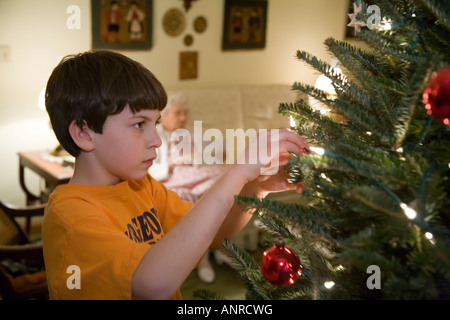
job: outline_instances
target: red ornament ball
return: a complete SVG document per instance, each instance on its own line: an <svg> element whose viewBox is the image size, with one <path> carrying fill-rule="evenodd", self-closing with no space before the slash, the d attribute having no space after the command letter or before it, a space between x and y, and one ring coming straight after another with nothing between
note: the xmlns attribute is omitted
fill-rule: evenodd
<svg viewBox="0 0 450 320"><path fill-rule="evenodd" d="M423 101L428 114L433 116L436 119L442 121L445 125L450 126L450 67L448 67L438 71L433 75L426 88L423 94Z"/></svg>
<svg viewBox="0 0 450 320"><path fill-rule="evenodd" d="M301 271L302 267L299 257L293 250L285 246L284 240L279 239L276 244L264 252L261 263L261 271L267 281L276 286L281 287L286 287L295 283L302 273Z"/></svg>

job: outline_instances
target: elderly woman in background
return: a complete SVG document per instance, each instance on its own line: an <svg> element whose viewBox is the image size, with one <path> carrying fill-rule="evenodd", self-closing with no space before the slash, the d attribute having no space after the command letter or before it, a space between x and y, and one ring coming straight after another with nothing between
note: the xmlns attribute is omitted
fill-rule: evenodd
<svg viewBox="0 0 450 320"><path fill-rule="evenodd" d="M156 127L162 142L161 147L157 149L157 157L149 170L150 175L157 180L161 182L169 189L177 193L181 199L195 203L211 186L222 173L224 169L216 165L191 165L195 152L202 152L202 150L194 150L194 144L191 137L181 136L181 139L189 139L192 143L192 153L181 155L185 159L174 159L174 149L182 140L172 138L172 134L176 131L179 134L180 129L184 129L186 125L188 110L188 101L181 95L169 95L167 105L161 113L161 123ZM215 277L215 273L209 260L208 252L198 265L197 270L198 276L203 282L210 283L214 281ZM228 257L222 252L215 250L214 255L218 263L226 262L233 266ZM189 130L181 130L184 135L189 134ZM202 146L201 141L198 145Z"/></svg>

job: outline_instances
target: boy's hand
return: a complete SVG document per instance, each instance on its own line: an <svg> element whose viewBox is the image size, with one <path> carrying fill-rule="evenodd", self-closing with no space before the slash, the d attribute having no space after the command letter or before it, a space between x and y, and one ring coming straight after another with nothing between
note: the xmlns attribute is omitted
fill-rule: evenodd
<svg viewBox="0 0 450 320"><path fill-rule="evenodd" d="M260 132L237 161L236 169L246 178L246 182L255 181L258 185L258 189L262 192L272 192L298 188L296 190L301 191L303 185L295 185L288 183L286 174L281 167L288 163L290 155L288 152L292 152L298 155L304 154L304 148L308 148L308 144L306 140L296 133L288 129L275 129L264 132Z"/></svg>
<svg viewBox="0 0 450 320"><path fill-rule="evenodd" d="M304 186L301 182L297 184L295 184L288 182L288 175L283 166L287 164L292 154L287 153L283 153L285 154L280 154L279 163L280 168L276 174L272 175L261 175L253 181L257 184L255 188L260 196L263 197L269 193L274 192L278 192L295 189L300 194L303 190Z"/></svg>

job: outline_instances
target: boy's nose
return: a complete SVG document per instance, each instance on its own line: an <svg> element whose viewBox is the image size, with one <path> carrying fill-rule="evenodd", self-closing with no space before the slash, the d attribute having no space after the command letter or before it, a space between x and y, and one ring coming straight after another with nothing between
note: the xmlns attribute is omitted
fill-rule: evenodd
<svg viewBox="0 0 450 320"><path fill-rule="evenodd" d="M161 146L162 142L162 141L158 134L156 135L157 141L157 146L155 147L159 148Z"/></svg>
<svg viewBox="0 0 450 320"><path fill-rule="evenodd" d="M148 150L149 149L153 147L155 148L159 148L161 146L162 142L161 138L159 136L156 132L154 132L149 140L149 141L147 145Z"/></svg>

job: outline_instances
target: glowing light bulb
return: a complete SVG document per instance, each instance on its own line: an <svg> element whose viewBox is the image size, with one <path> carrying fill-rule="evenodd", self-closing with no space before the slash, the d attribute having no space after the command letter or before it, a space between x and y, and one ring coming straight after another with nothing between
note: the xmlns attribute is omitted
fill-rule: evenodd
<svg viewBox="0 0 450 320"><path fill-rule="evenodd" d="M411 220L416 218L417 214L417 212L413 209L409 207L404 203L401 203L400 206L403 210L406 216Z"/></svg>
<svg viewBox="0 0 450 320"><path fill-rule="evenodd" d="M429 232L427 232L426 231L425 236L431 243L432 244L434 245L435 243L433 234Z"/></svg>
<svg viewBox="0 0 450 320"><path fill-rule="evenodd" d="M342 266L342 265L338 265L335 269L337 271L341 271L346 269Z"/></svg>
<svg viewBox="0 0 450 320"><path fill-rule="evenodd" d="M332 281L328 281L324 283L325 288L330 289L336 284Z"/></svg>
<svg viewBox="0 0 450 320"><path fill-rule="evenodd" d="M331 182L333 181L329 178L323 173L322 172L320 176L324 179L329 182Z"/></svg>
<svg viewBox="0 0 450 320"><path fill-rule="evenodd" d="M320 156L324 155L325 151L323 148L317 147L310 147L311 150L319 155L322 155Z"/></svg>
<svg viewBox="0 0 450 320"><path fill-rule="evenodd" d="M296 122L293 117L292 115L288 118L290 118L290 127L293 128L297 126Z"/></svg>
<svg viewBox="0 0 450 320"><path fill-rule="evenodd" d="M392 28L392 20L390 19L383 18L381 25L380 23L380 27L379 29L383 31L384 29L384 31L391 30Z"/></svg>

